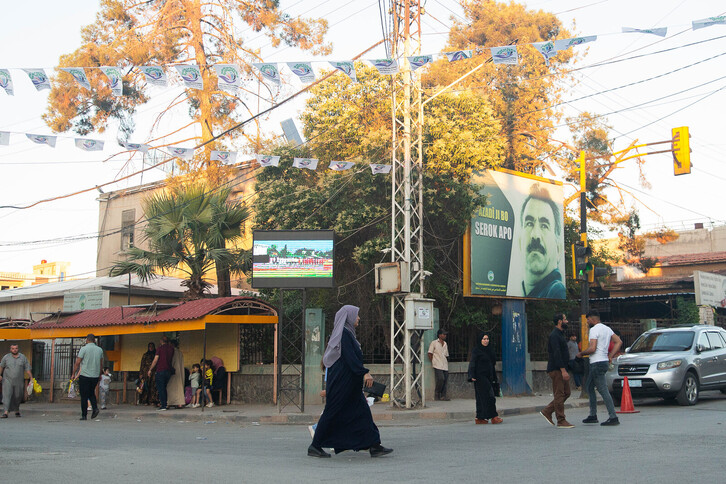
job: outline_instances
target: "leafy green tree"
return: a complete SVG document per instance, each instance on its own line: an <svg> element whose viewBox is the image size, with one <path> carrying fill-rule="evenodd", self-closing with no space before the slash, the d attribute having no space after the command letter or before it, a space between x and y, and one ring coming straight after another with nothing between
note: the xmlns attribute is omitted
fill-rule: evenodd
<svg viewBox="0 0 726 484"><path fill-rule="evenodd" d="M227 248L227 244L233 244L241 239L241 227L249 215L248 209L240 203L228 201L230 189L209 190L205 185L199 184L157 193L144 202L144 214L147 222L143 232L149 246L148 251L134 246L126 252L127 259L116 263L109 273L113 276L131 273L146 281L158 274L168 274L179 270L188 276L182 284L187 288L188 297L192 299L201 298L211 285L205 278L208 273L220 267L229 272L242 274L251 259L245 250ZM229 289L220 289L220 295L229 294Z"/></svg>
<svg viewBox="0 0 726 484"><path fill-rule="evenodd" d="M279 8L279 0L170 0L163 1L103 0L96 21L82 30L82 44L77 50L60 58L59 66L117 66L125 71L123 82L124 96L113 96L104 75L97 69L85 69L92 87L90 91L79 87L68 73L58 72L54 80L45 121L56 132L74 131L82 135L98 130L104 131L112 119L120 122L121 139L125 141L134 129L134 115L138 107L149 101L148 88L143 75L135 66L191 63L200 66L204 90L187 89L170 107L186 102L189 108L189 123L176 126L176 133L196 123L199 135L190 139L196 143L210 141L214 135L233 126L252 113L247 103L258 94L255 89L243 87L237 95L218 90L213 64L238 64L250 76L260 76L251 66L251 62L261 62L258 51L247 46L247 35L265 35L273 46L283 44L320 54L329 53L330 47L322 41L327 28L327 21L291 17ZM227 148L228 141L219 141L205 145L204 152L183 167L189 170L216 165L210 158L210 150ZM157 116L157 125L166 112L172 112L168 109ZM217 180L224 180L224 173L220 173ZM267 94L274 98L275 91Z"/></svg>

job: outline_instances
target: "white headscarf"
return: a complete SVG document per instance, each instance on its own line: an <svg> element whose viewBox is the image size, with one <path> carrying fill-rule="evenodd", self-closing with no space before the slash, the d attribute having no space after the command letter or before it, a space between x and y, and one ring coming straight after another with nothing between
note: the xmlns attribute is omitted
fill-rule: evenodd
<svg viewBox="0 0 726 484"><path fill-rule="evenodd" d="M341 341L344 328L348 329L356 339L355 328L355 324L358 318L359 308L351 305L344 305L335 315L333 330L325 352L323 358L323 362L326 368L330 368L341 357Z"/></svg>

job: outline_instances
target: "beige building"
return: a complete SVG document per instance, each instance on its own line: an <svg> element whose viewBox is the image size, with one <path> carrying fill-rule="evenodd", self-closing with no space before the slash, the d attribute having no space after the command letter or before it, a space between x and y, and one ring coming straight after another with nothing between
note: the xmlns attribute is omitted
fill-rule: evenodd
<svg viewBox="0 0 726 484"><path fill-rule="evenodd" d="M0 272L0 290L6 290L46 283L51 282L58 282L66 280L69 270L70 262L49 262L42 260L40 264L34 265L32 273L9 272Z"/></svg>
<svg viewBox="0 0 726 484"><path fill-rule="evenodd" d="M132 246L148 249L148 243L143 237L145 222L142 204L156 192L163 190L167 187L167 181L161 181L121 190L101 194L99 198L99 215L96 272L97 277L107 276L115 263L123 259L125 250ZM253 167L239 167L232 173L232 193L229 199L242 201L247 204L254 194ZM242 247L251 248L252 243L251 220L246 224L243 236ZM245 277L230 281L233 288L250 289ZM216 272L210 271L207 278L209 283L216 284ZM182 272L167 275L182 278L186 277Z"/></svg>

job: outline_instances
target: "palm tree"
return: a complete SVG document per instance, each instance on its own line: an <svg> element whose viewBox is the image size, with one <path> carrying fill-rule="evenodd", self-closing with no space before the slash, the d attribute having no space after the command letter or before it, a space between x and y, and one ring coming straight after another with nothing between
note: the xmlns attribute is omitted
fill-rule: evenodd
<svg viewBox="0 0 726 484"><path fill-rule="evenodd" d="M148 251L134 246L125 253L127 260L116 262L109 274L113 276L132 273L137 275L141 280L146 281L158 274L166 274L172 271L181 271L188 276L182 284L187 287L187 296L192 299L202 298L211 284L205 280L205 275L214 268L222 278L218 280L221 296L231 294L230 273L242 273L250 256L243 249L227 249L227 243L233 244L241 239L241 226L249 215L249 211L241 202L228 200L231 190L227 187L213 191L202 184L173 188L166 192L158 193L145 201L143 206L147 224L143 231L149 245Z"/></svg>

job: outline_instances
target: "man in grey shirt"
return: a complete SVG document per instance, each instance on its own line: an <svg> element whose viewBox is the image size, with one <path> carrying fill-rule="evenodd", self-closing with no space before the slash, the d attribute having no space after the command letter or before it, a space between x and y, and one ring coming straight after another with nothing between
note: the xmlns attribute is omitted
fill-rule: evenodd
<svg viewBox="0 0 726 484"><path fill-rule="evenodd" d="M28 378L32 380L32 376L30 363L24 355L20 353L18 344L10 344L10 353L6 354L0 361L0 381L2 381L2 394L4 411L0 418L8 418L9 411L14 411L16 417L21 417L19 406L22 400L22 393L24 390L24 374L28 373Z"/></svg>
<svg viewBox="0 0 726 484"><path fill-rule="evenodd" d="M75 361L73 373L78 378L81 401L82 415L80 420L87 420L88 401L90 399L92 410L91 419L97 418L99 412L95 392L95 388L99 381L103 359L103 350L95 344L95 335L89 334L86 339L86 345L81 348Z"/></svg>

